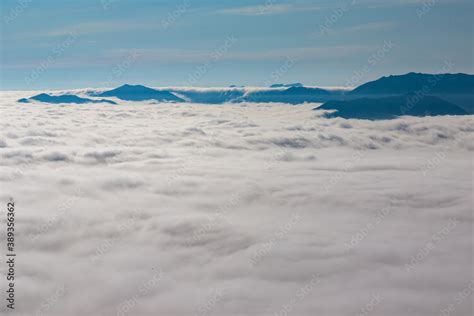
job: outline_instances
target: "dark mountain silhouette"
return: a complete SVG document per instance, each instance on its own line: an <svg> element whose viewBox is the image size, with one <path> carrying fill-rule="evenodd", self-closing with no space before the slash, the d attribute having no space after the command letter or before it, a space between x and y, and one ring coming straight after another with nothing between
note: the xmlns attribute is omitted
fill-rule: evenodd
<svg viewBox="0 0 474 316"><path fill-rule="evenodd" d="M297 87L295 86L282 91L283 96L284 95L315 95L313 94L322 95L330 95L334 94L331 91L320 88L311 88L300 86Z"/></svg>
<svg viewBox="0 0 474 316"><path fill-rule="evenodd" d="M435 96L449 102L457 105L473 115L474 113L474 75L464 74L460 73L456 74L425 74L412 72L404 75L399 75L384 77L364 84L351 91L347 95L349 99L359 97L376 97L398 95L409 93L414 93L420 96Z"/></svg>
<svg viewBox="0 0 474 316"><path fill-rule="evenodd" d="M295 86L283 89L279 89L269 88L264 90L248 91L240 88L216 90L184 90L176 89L170 90L177 95L186 99L194 103L201 103L218 104L228 102L280 102L293 104L297 104L305 102L323 102L332 99L340 99L341 91L331 91L319 88L312 88Z"/></svg>
<svg viewBox="0 0 474 316"><path fill-rule="evenodd" d="M92 103L103 103L116 104L116 102L109 100L104 99L96 100L91 99L87 98L82 98L75 95L71 95L67 94L63 95L55 96L43 93L26 99L26 98L19 99L18 102L24 103L28 103L32 101L37 101L41 102L58 104L61 103L73 103L77 104Z"/></svg>
<svg viewBox="0 0 474 316"><path fill-rule="evenodd" d="M350 95L396 95L419 92L425 95L440 94L474 94L474 75L462 74L425 74L412 72L404 75L394 75L380 78L380 79L366 83L356 88L348 93Z"/></svg>
<svg viewBox="0 0 474 316"><path fill-rule="evenodd" d="M180 98L168 91L163 91L157 90L140 85L131 85L125 84L115 89L96 94L96 96L103 97L116 97L122 100L131 101L137 101L154 100L164 102L184 102L184 100Z"/></svg>
<svg viewBox="0 0 474 316"><path fill-rule="evenodd" d="M324 106L343 106L345 115L357 117L355 113L349 114L347 106L361 106L360 111L369 110L380 111L382 117L402 115L395 109L407 102L403 98L419 99L414 107L404 114L417 115L429 110L434 116L438 113L444 113L441 109L451 110L446 105L455 105L474 115L474 75L462 74L431 74L409 73L402 75L383 77L379 79L362 85L351 91L337 90L331 90L320 88L306 87L298 83L272 85L273 88L255 89L248 89L237 87L218 89L202 89L176 88L165 90L158 90L140 85L124 85L108 91L91 93L89 95L99 97L115 97L122 100L137 101L154 100L158 102L185 102L215 104L220 104L228 102L274 102L294 104L300 104L305 102L324 103ZM41 94L28 99L21 99L20 102L28 102L32 100L54 103L90 103L104 102L113 103L109 100L95 100L82 98L72 95L65 95L56 97L45 94ZM371 98L377 98L378 107L372 109ZM348 101L346 102L332 103L328 101ZM360 114L362 116L366 115L370 117L376 114ZM434 102L430 107L428 101ZM454 114L458 113L454 110Z"/></svg>
<svg viewBox="0 0 474 316"><path fill-rule="evenodd" d="M329 91L324 89L316 88L300 87L297 86L284 89L278 89L270 88L263 90L251 91L247 91L243 89L213 90L181 90L177 89L171 90L179 96L181 96L195 103L201 103L218 104L228 102L280 102L293 104L297 104L305 102L323 102L329 99L338 99L340 92Z"/></svg>
<svg viewBox="0 0 474 316"><path fill-rule="evenodd" d="M330 100L340 100L344 92L340 91L332 91L320 88L298 87L291 87L286 89L272 89L260 91L255 91L247 93L246 95L235 101L256 102L278 102L294 104L298 104L306 102L324 102Z"/></svg>
<svg viewBox="0 0 474 316"><path fill-rule="evenodd" d="M269 87L273 88L288 87L303 87L303 84L299 83L292 83L288 84L273 84Z"/></svg>
<svg viewBox="0 0 474 316"><path fill-rule="evenodd" d="M404 115L417 116L460 115L464 115L468 114L466 111L458 106L434 96L426 96L420 97L415 94L405 94L407 95L378 98L363 98L346 101L330 101L313 110L336 110L336 112L328 113L325 117L340 117L348 119L366 119L370 120L391 119Z"/></svg>

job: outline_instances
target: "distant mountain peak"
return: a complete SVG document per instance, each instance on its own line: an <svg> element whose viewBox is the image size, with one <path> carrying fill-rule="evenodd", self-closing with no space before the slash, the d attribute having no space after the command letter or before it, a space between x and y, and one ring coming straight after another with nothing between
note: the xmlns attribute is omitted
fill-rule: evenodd
<svg viewBox="0 0 474 316"><path fill-rule="evenodd" d="M276 83L278 84L273 84L269 87L271 88L275 88L288 87L286 88L295 87L303 87L303 84L299 83L294 83L286 84Z"/></svg>
<svg viewBox="0 0 474 316"><path fill-rule="evenodd" d="M416 116L420 117L427 116L450 115L468 115L466 111L458 106L435 96L424 96L420 98L415 94L407 94L403 95L375 98L361 98L344 101L329 101L314 110L335 110L337 111L326 115L326 117L340 117L348 119L366 119L370 120L393 119L405 115Z"/></svg>
<svg viewBox="0 0 474 316"><path fill-rule="evenodd" d="M131 92L136 91L140 92L145 91L159 91L142 85L135 85L125 84L109 91L129 91Z"/></svg>
<svg viewBox="0 0 474 316"><path fill-rule="evenodd" d="M152 89L147 87L146 86L137 84L138 85L127 84L123 84L123 85L116 88L116 89L125 88L145 88Z"/></svg>
<svg viewBox="0 0 474 316"><path fill-rule="evenodd" d="M123 85L111 90L105 91L96 95L96 96L107 97L116 97L122 100L131 101L139 101L154 100L164 102L183 102L185 101L169 91L162 90L158 90L141 85L135 85L125 84Z"/></svg>
<svg viewBox="0 0 474 316"><path fill-rule="evenodd" d="M55 96L44 93L42 93L32 97L19 99L18 102L23 103L29 103L33 101L37 101L47 103L51 103L55 104L66 103L82 104L89 103L102 103L117 104L113 101L104 99L97 100L86 98L79 97L75 95L66 94Z"/></svg>
<svg viewBox="0 0 474 316"><path fill-rule="evenodd" d="M385 76L373 81L368 82L352 90L349 94L354 95L397 95L421 91L425 94L472 94L474 87L474 75L458 73L454 74L449 73L437 74L430 74L410 72L402 75L395 75Z"/></svg>

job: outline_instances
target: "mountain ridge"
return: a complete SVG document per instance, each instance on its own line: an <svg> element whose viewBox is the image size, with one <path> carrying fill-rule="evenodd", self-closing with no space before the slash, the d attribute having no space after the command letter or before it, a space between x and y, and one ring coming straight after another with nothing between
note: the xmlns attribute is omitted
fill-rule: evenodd
<svg viewBox="0 0 474 316"><path fill-rule="evenodd" d="M323 106L335 105L327 102L337 101L346 102L360 100L349 104L361 106L361 102L372 104L371 98L377 99L380 103L390 107L391 111L395 111L392 102L398 101L400 108L405 101L401 96L411 95L421 100L421 104L425 106L424 102L429 99L437 105L449 107L447 103L461 108L468 113L474 114L474 75L460 73L430 74L410 72L406 74L385 76L363 84L349 91L344 89L329 89L303 86L299 83L281 84L275 84L267 88L238 88L234 87L210 89L193 89L188 87L178 88L180 87L158 89L139 85L126 84L110 90L97 92L90 91L86 94L95 97L111 97L127 101L147 101L152 100L160 102L183 102L209 104L256 102L268 103L272 102L293 104L312 103L324 103ZM20 102L28 102L32 100L54 103L81 103L114 102L106 99L100 101L82 98L72 95L62 95L62 101L56 97L45 94L41 94L27 99L21 99ZM375 107L374 110L383 111L382 107ZM382 99L387 97L399 97L390 99ZM453 107L454 113L459 113Z"/></svg>
<svg viewBox="0 0 474 316"><path fill-rule="evenodd" d="M116 97L122 100L129 101L137 101L154 100L162 102L184 102L185 100L179 97L168 91L163 91L154 89L141 85L135 85L125 84L121 86L114 89L102 92L94 95L100 97Z"/></svg>
<svg viewBox="0 0 474 316"><path fill-rule="evenodd" d="M423 96L421 98L414 94L406 94L399 96L394 96L375 98L362 98L345 101L329 101L318 107L312 110L335 110L335 112L326 114L325 117L339 117L347 119L366 119L370 120L391 119L406 115L422 117L423 116L456 115L465 115L469 114L465 110L458 106L435 96Z"/></svg>
<svg viewBox="0 0 474 316"><path fill-rule="evenodd" d="M410 72L406 74L385 76L373 81L370 81L355 88L348 93L350 95L383 95L413 93L419 91L425 94L454 94L473 93L474 85L474 75L459 73L449 73L431 74Z"/></svg>
<svg viewBox="0 0 474 316"><path fill-rule="evenodd" d="M17 101L23 103L29 103L32 101L37 101L45 103L54 103L52 104L67 103L81 104L90 103L107 103L116 105L117 103L113 101L104 99L96 100L75 96L77 95L66 94L55 96L46 93L42 93L28 98L22 98Z"/></svg>

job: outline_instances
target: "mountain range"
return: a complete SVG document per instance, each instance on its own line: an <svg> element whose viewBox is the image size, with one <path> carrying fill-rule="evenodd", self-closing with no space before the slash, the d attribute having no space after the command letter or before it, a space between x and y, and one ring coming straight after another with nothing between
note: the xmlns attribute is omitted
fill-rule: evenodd
<svg viewBox="0 0 474 316"><path fill-rule="evenodd" d="M65 94L60 95L56 96L49 95L49 94L42 93L31 97L27 99L25 98L19 99L18 102L23 103L30 103L33 101L39 101L39 102L56 104L67 103L81 104L90 103L107 103L116 105L117 103L111 100L103 99L92 99L79 97L75 95Z"/></svg>
<svg viewBox="0 0 474 316"><path fill-rule="evenodd" d="M405 115L422 117L423 116L456 115L465 115L469 114L465 110L454 104L434 96L427 96L419 97L412 93L399 96L394 96L378 98L361 98L348 101L329 101L313 110L337 110L334 112L326 113L324 117L340 117L348 119L366 119L370 120L393 119Z"/></svg>
<svg viewBox="0 0 474 316"><path fill-rule="evenodd" d="M473 93L474 85L474 75L462 74L426 74L413 72L403 75L394 75L378 79L361 85L348 93L350 95L395 95L413 93L419 91L425 94L456 94Z"/></svg>
<svg viewBox="0 0 474 316"><path fill-rule="evenodd" d="M300 83L284 84L275 84L267 88L251 89L233 86L228 88L210 89L171 88L167 89L155 89L139 85L132 85L126 84L114 89L100 92L93 91L88 94L91 98L84 98L69 94L56 96L45 94L36 95L28 99L20 99L19 102L28 102L35 101L51 103L93 103L104 102L115 104L114 100L94 98L115 98L126 101L187 102L213 104L251 102L274 102L294 104L309 103L325 103L317 109L334 110L331 116L339 116L347 118L390 118L402 115L453 115L474 114L474 75L464 74L425 74L412 72L404 75L394 75L378 79L361 85L352 90L338 89L328 89L304 86Z"/></svg>
<svg viewBox="0 0 474 316"><path fill-rule="evenodd" d="M157 90L140 85L131 85L125 84L115 89L96 94L93 96L104 97L115 97L122 100L129 101L137 101L154 100L162 102L185 102L185 100L176 96L172 93L167 91L163 91Z"/></svg>

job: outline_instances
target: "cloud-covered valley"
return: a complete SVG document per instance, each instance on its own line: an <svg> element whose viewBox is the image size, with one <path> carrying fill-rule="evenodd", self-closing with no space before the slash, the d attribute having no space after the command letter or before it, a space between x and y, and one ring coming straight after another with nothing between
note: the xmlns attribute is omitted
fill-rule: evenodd
<svg viewBox="0 0 474 316"><path fill-rule="evenodd" d="M470 315L472 297L457 299L468 288L472 294L473 223L472 166L474 131L473 116L405 117L392 120L371 121L321 118L322 112L312 110L317 104L245 103L214 105L174 103L121 102L117 105L103 104L66 105L16 102L19 98L30 96L32 92L2 92L1 111L0 162L1 199L4 205L13 197L16 207L18 315L408 315L444 315L450 305L453 309L450 315Z"/></svg>

